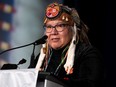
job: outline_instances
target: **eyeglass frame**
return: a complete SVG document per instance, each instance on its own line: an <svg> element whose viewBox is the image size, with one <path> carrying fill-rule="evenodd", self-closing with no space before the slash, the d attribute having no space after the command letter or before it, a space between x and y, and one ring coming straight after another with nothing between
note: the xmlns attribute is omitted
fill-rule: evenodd
<svg viewBox="0 0 116 87"><path fill-rule="evenodd" d="M46 30L46 34L47 33L51 33L54 28L57 32L61 32L65 29L63 28L65 28L69 26L71 26L71 25L64 23L60 23L62 24L56 24L55 26L47 25L49 26L45 25L42 27ZM47 28L48 28L52 29L48 32L47 32ZM58 27L62 29L59 31L58 28Z"/></svg>

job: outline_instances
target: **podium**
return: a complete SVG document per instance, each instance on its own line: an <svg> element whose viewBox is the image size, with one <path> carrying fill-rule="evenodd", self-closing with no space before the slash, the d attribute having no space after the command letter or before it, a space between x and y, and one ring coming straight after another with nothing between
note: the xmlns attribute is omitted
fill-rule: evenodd
<svg viewBox="0 0 116 87"><path fill-rule="evenodd" d="M0 70L0 87L68 87L60 81L49 73L45 72L39 72L38 74L38 71L34 69L12 69L8 70Z"/></svg>
<svg viewBox="0 0 116 87"><path fill-rule="evenodd" d="M67 86L61 81L53 75L47 72L40 72L39 74L38 72L38 77L36 85L36 87L69 87Z"/></svg>

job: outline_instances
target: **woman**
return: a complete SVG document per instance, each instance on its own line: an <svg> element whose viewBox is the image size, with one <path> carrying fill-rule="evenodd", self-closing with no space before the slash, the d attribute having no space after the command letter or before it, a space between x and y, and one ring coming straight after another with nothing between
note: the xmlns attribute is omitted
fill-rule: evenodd
<svg viewBox="0 0 116 87"><path fill-rule="evenodd" d="M51 3L53 4L48 5L46 9L45 17L44 22L45 33L48 37L46 42L41 49L41 51L35 61L36 66L35 66L37 70L45 72L49 72L56 76L70 87L100 87L103 75L103 71L101 55L99 53L96 48L95 48L91 45L87 36L88 27L81 21L77 12L74 8L70 8L61 4L55 3Z"/></svg>

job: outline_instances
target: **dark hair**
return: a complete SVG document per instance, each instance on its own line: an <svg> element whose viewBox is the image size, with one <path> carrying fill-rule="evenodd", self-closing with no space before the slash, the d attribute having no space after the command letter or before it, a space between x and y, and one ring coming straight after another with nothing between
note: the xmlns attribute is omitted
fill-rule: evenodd
<svg viewBox="0 0 116 87"><path fill-rule="evenodd" d="M91 44L90 43L87 33L88 35L88 30L89 30L88 26L85 24L84 23L81 19L80 24L80 26L78 26L80 30L78 31L79 33L80 41L87 44Z"/></svg>

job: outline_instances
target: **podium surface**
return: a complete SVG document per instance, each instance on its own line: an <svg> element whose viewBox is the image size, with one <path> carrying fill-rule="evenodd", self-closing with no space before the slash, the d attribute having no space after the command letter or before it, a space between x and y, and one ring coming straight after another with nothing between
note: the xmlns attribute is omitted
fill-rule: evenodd
<svg viewBox="0 0 116 87"><path fill-rule="evenodd" d="M11 69L13 70L9 69L11 70L0 70L0 87L36 87L36 83L37 79L38 71L34 69Z"/></svg>

